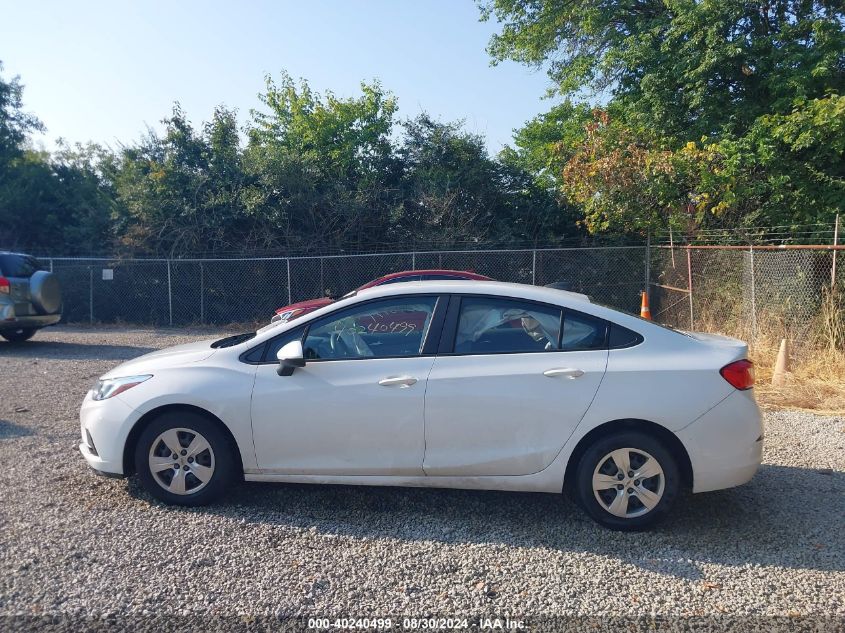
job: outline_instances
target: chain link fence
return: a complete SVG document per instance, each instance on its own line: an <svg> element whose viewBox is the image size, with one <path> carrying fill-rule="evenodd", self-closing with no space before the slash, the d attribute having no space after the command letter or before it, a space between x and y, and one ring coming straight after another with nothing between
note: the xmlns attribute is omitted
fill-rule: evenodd
<svg viewBox="0 0 845 633"><path fill-rule="evenodd" d="M291 303L328 295L339 296L383 275L404 270L443 269L468 270L503 281L543 285L559 281L566 281L573 291L589 294L597 301L629 312L639 309L639 291L645 283L647 260L645 247L597 247L544 250L450 251L279 258L226 259L86 259L55 257L42 259L59 278L63 288L65 320L69 322L126 323L166 326L172 325L252 323L268 321L276 309Z"/></svg>
<svg viewBox="0 0 845 633"><path fill-rule="evenodd" d="M814 343L825 297L835 289L841 294L845 289L845 272L834 264L838 252L829 247L773 248L768 247L742 248L687 247L673 248L652 248L651 258L652 280L652 313L655 320L683 329L728 333L752 342L763 336L771 338L788 338L799 345Z"/></svg>
<svg viewBox="0 0 845 633"><path fill-rule="evenodd" d="M405 270L438 269L470 270L503 281L542 285L564 281L571 290L589 295L595 302L638 314L641 291L648 286L655 320L684 329L726 332L752 341L760 332L776 333L799 342L809 340L826 291L830 288L836 251L826 247L792 249L640 246L521 250L443 251L277 258L211 259L109 259L43 258L62 282L66 322L119 323L171 326L268 322L275 310L290 303L327 295L339 296L385 274ZM845 266L840 265L837 274L839 287L845 285Z"/></svg>

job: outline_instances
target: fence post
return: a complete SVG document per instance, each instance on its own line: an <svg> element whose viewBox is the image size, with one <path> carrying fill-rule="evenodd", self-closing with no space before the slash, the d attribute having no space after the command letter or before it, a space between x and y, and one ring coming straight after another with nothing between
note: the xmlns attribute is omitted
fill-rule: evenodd
<svg viewBox="0 0 845 633"><path fill-rule="evenodd" d="M532 258L532 285L536 285L536 270L537 256L537 252L534 248Z"/></svg>
<svg viewBox="0 0 845 633"><path fill-rule="evenodd" d="M50 267L50 272L53 273L54 271L53 260L51 257L49 261Z"/></svg>
<svg viewBox="0 0 845 633"><path fill-rule="evenodd" d="M691 262L691 250L689 246L687 246L687 256L688 278L689 301L690 317L690 330L694 332L694 315L693 292L693 282Z"/></svg>
<svg viewBox="0 0 845 633"><path fill-rule="evenodd" d="M201 324L204 324L204 265L202 261L199 262L200 270L200 312Z"/></svg>
<svg viewBox="0 0 845 633"><path fill-rule="evenodd" d="M647 235L647 241L645 249L645 269L644 273L645 291L647 296L647 300L650 299L650 258L651 238L651 234L650 229Z"/></svg>
<svg viewBox="0 0 845 633"><path fill-rule="evenodd" d="M753 245L750 246L751 288L751 299L752 333L752 341L756 342L757 328L756 303L756 282L755 263Z"/></svg>
<svg viewBox="0 0 845 633"><path fill-rule="evenodd" d="M172 297L171 274L171 263L169 259L167 261L167 271L168 293L169 315L169 324L172 328L173 323L172 304Z"/></svg>
<svg viewBox="0 0 845 633"><path fill-rule="evenodd" d="M837 249L834 247L832 256L831 281L831 289L835 289L836 281L837 253ZM838 246L838 241L840 222L840 215L837 213L835 220L833 246Z"/></svg>
<svg viewBox="0 0 845 633"><path fill-rule="evenodd" d="M414 250L412 253L412 270L416 270L416 254Z"/></svg>
<svg viewBox="0 0 845 633"><path fill-rule="evenodd" d="M288 300L289 306L292 302L291 278L290 261L290 257L286 258L287 278Z"/></svg>
<svg viewBox="0 0 845 633"><path fill-rule="evenodd" d="M93 266L89 266L89 323L93 324L94 313L93 302Z"/></svg>

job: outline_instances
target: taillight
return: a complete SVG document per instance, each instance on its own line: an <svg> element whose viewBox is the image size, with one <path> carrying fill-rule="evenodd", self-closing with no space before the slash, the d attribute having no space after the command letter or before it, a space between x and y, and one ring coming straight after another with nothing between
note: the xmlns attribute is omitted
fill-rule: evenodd
<svg viewBox="0 0 845 633"><path fill-rule="evenodd" d="M746 390L752 388L754 384L754 372L753 363L745 358L731 363L719 370L722 377L734 387L739 390Z"/></svg>
<svg viewBox="0 0 845 633"><path fill-rule="evenodd" d="M0 276L0 293L6 294L10 294L10 282L7 278Z"/></svg>

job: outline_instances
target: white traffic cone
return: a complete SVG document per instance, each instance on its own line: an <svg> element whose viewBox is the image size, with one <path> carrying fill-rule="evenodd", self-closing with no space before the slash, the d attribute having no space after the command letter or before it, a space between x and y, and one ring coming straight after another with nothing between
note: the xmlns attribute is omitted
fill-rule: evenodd
<svg viewBox="0 0 845 633"><path fill-rule="evenodd" d="M772 385L777 386L782 386L786 383L789 370L789 347L787 339L785 338L781 341L772 378Z"/></svg>

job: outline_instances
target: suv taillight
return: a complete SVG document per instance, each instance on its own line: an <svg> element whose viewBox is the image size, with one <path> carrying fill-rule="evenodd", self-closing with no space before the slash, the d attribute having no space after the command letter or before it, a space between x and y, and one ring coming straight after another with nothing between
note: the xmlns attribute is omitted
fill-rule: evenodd
<svg viewBox="0 0 845 633"><path fill-rule="evenodd" d="M10 294L10 282L7 278L0 276L0 293L6 294Z"/></svg>
<svg viewBox="0 0 845 633"><path fill-rule="evenodd" d="M719 370L722 377L734 387L739 390L747 390L753 387L754 383L754 372L753 363L745 358L731 363Z"/></svg>

